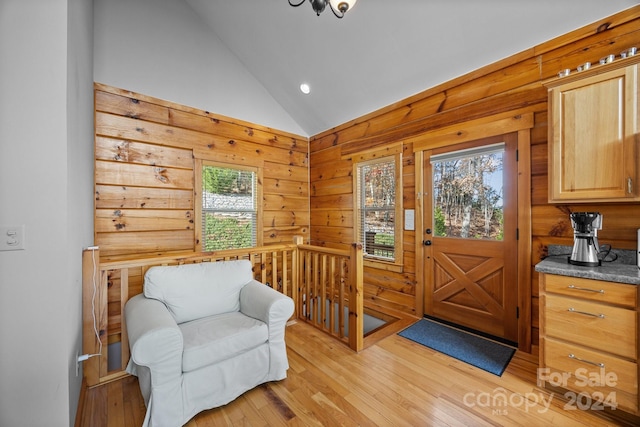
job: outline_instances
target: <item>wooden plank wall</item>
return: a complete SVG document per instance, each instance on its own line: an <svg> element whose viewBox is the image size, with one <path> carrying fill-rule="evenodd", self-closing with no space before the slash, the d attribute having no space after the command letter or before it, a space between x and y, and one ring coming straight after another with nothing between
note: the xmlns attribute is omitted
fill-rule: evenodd
<svg viewBox="0 0 640 427"><path fill-rule="evenodd" d="M576 66L587 61L595 63L602 57L640 44L640 5L522 52L315 136L310 139L247 123L101 84L95 84L96 145L95 188L95 241L104 256L196 250L194 168L196 158L230 163L263 167L263 243L289 243L294 235L301 235L316 245L345 249L354 239L353 224L352 163L348 157L387 146L438 128L515 110L533 113L535 123L530 135L532 248L531 267L545 254L548 244L572 244L572 232L567 213L572 210L599 210L605 217L599 240L616 248L635 249L635 231L640 225L640 204L553 205L547 204L547 94L541 82L555 76L559 70ZM404 267L401 273L365 267L364 278L365 304L379 310L420 314L421 279L416 276L416 234L404 230ZM405 210L415 208L415 174L413 146L403 143L403 201ZM538 277L531 269L531 306L520 308L531 316L531 340L535 350L538 336L537 318Z"/></svg>
<svg viewBox="0 0 640 427"><path fill-rule="evenodd" d="M630 46L640 46L640 5L522 52L313 137L310 142L311 210L311 244L343 248L354 239L353 232L352 161L342 159L347 155L384 147L430 130L515 110L533 113L535 123L530 135L532 248L531 265L535 265L545 253L549 244L572 244L572 231L567 213L572 210L597 210L604 214L604 223L600 241L616 248L634 249L636 242L636 230L640 225L640 206L636 203L592 205L551 205L547 203L547 93L541 82L556 76L559 71L566 68L574 69L586 61L597 64L600 58L612 53L617 54ZM404 271L399 273L365 267L364 280L365 304L382 309L398 310L419 315L421 278L416 277L415 236L414 232L404 232ZM413 209L415 200L414 158L411 145L404 144L403 167L403 200L405 209ZM531 282L532 298L530 307L520 307L530 313L533 351L537 351L538 329L538 276L532 268Z"/></svg>
<svg viewBox="0 0 640 427"><path fill-rule="evenodd" d="M196 250L199 237L196 216L199 190L194 188L197 159L261 167L263 200L262 245L290 243L296 234L308 240L310 219L309 209L308 138L248 123L101 84L95 83L95 242L104 257L132 254L163 254L169 252Z"/></svg>

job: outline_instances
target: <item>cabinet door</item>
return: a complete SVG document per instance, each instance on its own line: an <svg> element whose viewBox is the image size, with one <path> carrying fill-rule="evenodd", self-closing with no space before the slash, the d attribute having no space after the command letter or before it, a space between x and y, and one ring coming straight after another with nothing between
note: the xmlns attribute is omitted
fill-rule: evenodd
<svg viewBox="0 0 640 427"><path fill-rule="evenodd" d="M550 89L550 115L551 119L549 145L549 201L576 202L593 200L608 201L628 201L638 197L635 137L637 117L637 64L571 82Z"/></svg>

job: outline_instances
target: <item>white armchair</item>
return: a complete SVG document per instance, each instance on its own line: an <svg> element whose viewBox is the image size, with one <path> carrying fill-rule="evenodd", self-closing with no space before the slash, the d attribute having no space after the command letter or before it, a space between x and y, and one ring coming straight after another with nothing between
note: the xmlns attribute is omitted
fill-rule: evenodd
<svg viewBox="0 0 640 427"><path fill-rule="evenodd" d="M125 306L125 315L131 355L127 371L138 377L147 412L143 426L154 427L164 426L175 427L182 426L199 412L226 404L245 392L262 383L286 378L288 362L284 337L286 323L294 311L294 304L292 299L253 279L250 261L241 260L169 266L151 267L145 275L144 292L130 299Z"/></svg>

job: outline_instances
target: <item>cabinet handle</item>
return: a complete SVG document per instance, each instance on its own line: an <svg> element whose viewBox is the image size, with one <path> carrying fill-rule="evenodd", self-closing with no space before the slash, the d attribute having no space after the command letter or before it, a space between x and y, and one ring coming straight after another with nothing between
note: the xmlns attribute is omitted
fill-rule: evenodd
<svg viewBox="0 0 640 427"><path fill-rule="evenodd" d="M575 310L574 308L570 307L568 310L568 311L573 313L580 314L588 316L595 317L603 319L605 318L605 315L603 314L595 314L587 312Z"/></svg>
<svg viewBox="0 0 640 427"><path fill-rule="evenodd" d="M628 194L632 194L633 190L632 182L632 178L630 176L627 180L627 188Z"/></svg>
<svg viewBox="0 0 640 427"><path fill-rule="evenodd" d="M594 362L576 357L574 354L569 354L568 357L575 360L592 365L602 368L606 367L605 366L605 364L603 363Z"/></svg>
<svg viewBox="0 0 640 427"><path fill-rule="evenodd" d="M574 285L569 285L568 288L573 290L577 290L584 291L593 292L603 294L606 292L602 289L598 290L581 287L578 287Z"/></svg>

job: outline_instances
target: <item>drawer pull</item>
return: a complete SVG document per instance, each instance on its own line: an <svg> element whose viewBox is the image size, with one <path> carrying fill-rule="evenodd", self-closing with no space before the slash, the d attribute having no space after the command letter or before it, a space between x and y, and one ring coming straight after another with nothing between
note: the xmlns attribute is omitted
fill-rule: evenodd
<svg viewBox="0 0 640 427"><path fill-rule="evenodd" d="M569 354L568 357L575 360L592 365L602 368L606 367L604 363L600 363L594 362L576 357L574 354Z"/></svg>
<svg viewBox="0 0 640 427"><path fill-rule="evenodd" d="M568 288L570 289L584 291L592 292L597 293L603 294L606 292L602 289L598 290L581 287L578 287L574 285L569 285Z"/></svg>
<svg viewBox="0 0 640 427"><path fill-rule="evenodd" d="M603 314L595 314L587 312L575 310L575 309L571 307L571 308L568 309L568 311L573 313L580 314L588 316L595 317L603 319L605 318L605 315Z"/></svg>

